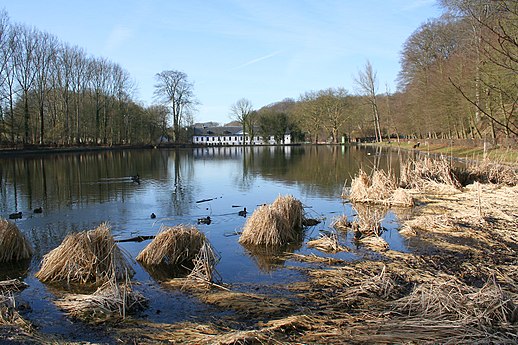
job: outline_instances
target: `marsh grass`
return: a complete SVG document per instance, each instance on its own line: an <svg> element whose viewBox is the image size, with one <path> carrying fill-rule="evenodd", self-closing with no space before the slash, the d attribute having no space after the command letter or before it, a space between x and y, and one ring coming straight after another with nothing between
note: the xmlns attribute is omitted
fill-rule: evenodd
<svg viewBox="0 0 518 345"><path fill-rule="evenodd" d="M183 278L183 285L189 285L210 287L213 283L217 274L215 267L219 261L219 256L203 233L193 226L179 225L172 227L162 227L160 231L155 238L137 257L137 261L141 262L151 275L159 281L166 281L172 278Z"/></svg>
<svg viewBox="0 0 518 345"><path fill-rule="evenodd" d="M429 320L460 321L482 328L490 328L502 324L510 324L517 321L512 313L517 309L510 295L504 292L494 279L489 279L482 288L477 288L468 286L456 279L438 280L417 285L410 294L394 302L394 309L407 316L424 318Z"/></svg>
<svg viewBox="0 0 518 345"><path fill-rule="evenodd" d="M84 284L91 283L96 285L100 285L112 279L123 279L127 274L133 275L134 271L125 255L116 244L107 224L103 223L95 229L67 235L61 244L43 257L40 270L34 275L43 282L60 282Z"/></svg>
<svg viewBox="0 0 518 345"><path fill-rule="evenodd" d="M147 304L147 299L141 294L133 289L128 279L123 283L119 283L113 279L100 286L93 294L68 294L59 300L55 301L56 305L63 310L70 316L91 323L99 323L109 321L115 321L123 319L130 313L135 313L143 309Z"/></svg>
<svg viewBox="0 0 518 345"><path fill-rule="evenodd" d="M16 291L20 291L28 287L28 284L19 280L20 279L9 279L11 280L0 281L0 293L4 293Z"/></svg>
<svg viewBox="0 0 518 345"><path fill-rule="evenodd" d="M425 189L440 186L445 186L457 190L461 188L462 186L456 174L456 170L452 167L452 163L446 157L442 156L437 159L435 159L425 156L423 157L419 157L419 159L406 161L401 167L400 172L400 185L405 188L416 189Z"/></svg>
<svg viewBox="0 0 518 345"><path fill-rule="evenodd" d="M378 236L383 232L382 222L386 214L388 209L384 207L368 205L360 203L356 203L358 204L353 204L353 207L356 211L356 215L352 227L356 229L361 233L362 237L369 236Z"/></svg>
<svg viewBox="0 0 518 345"><path fill-rule="evenodd" d="M180 225L170 227L163 226L155 238L137 255L136 260L148 266L155 266L163 264L175 267L180 267L185 264L192 265L192 261L196 256L206 241L206 236L194 226Z"/></svg>
<svg viewBox="0 0 518 345"><path fill-rule="evenodd" d="M16 225L4 219L0 219L0 263L4 263L18 261L28 259L32 256L33 252L31 245L20 231Z"/></svg>
<svg viewBox="0 0 518 345"><path fill-rule="evenodd" d="M346 215L340 215L342 216L335 217L331 223L331 227L338 231L345 232L347 232L352 227L352 223L351 223Z"/></svg>
<svg viewBox="0 0 518 345"><path fill-rule="evenodd" d="M412 207L415 203L414 198L404 189L398 188L396 179L393 174L387 173L382 170L373 170L372 177L368 175L361 169L360 169L357 176L352 179L351 186L347 195L347 189L343 189L342 194L342 198L347 198L352 202L359 203L376 204L390 206Z"/></svg>
<svg viewBox="0 0 518 345"><path fill-rule="evenodd" d="M337 233L324 234L322 233L317 239L311 240L307 242L307 247L316 249L323 252L328 253L336 253L346 251L348 251L348 248L340 244Z"/></svg>
<svg viewBox="0 0 518 345"><path fill-rule="evenodd" d="M239 239L239 243L243 245L268 246L277 247L300 241L303 236L303 226L304 216L302 202L289 195L287 196L280 196L271 204L258 207L247 220L242 233Z"/></svg>

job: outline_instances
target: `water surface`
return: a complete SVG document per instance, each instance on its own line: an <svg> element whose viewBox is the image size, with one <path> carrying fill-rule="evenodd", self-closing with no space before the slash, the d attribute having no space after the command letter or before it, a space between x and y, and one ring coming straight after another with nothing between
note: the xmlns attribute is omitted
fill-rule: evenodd
<svg viewBox="0 0 518 345"><path fill-rule="evenodd" d="M343 202L340 196L345 181L350 181L361 166L366 172L375 167L398 172L401 153L370 148L338 146L288 146L284 147L218 147L172 150L157 149L40 155L0 158L0 216L6 218L10 213L22 211L23 217L15 222L33 245L36 253L31 261L21 265L0 267L0 279L20 277L30 285L18 296L28 307L24 316L45 332L62 334L70 338L84 339L83 325L71 323L52 303L56 293L35 278L42 256L59 245L67 234L94 228L103 222L109 222L115 239L125 239L140 235L155 235L162 225L197 224L197 218L210 216L212 221L210 225L197 225L206 235L221 257L217 270L223 283L230 284L242 290L288 283L305 279L299 271L290 268L302 264L290 261L280 262L249 252L238 243L238 234L247 219L237 214L246 207L249 215L261 204L270 203L279 195L292 195L304 204L307 218L318 218L323 222L306 230L305 240L317 237L320 231L329 231L334 218L344 214L352 218L355 212L350 204ZM200 319L218 311L183 292L162 289L138 263L134 262L136 273L133 279L143 294L150 299L150 306L143 317L162 322L169 322ZM393 250L407 251L405 243L396 230L397 218L389 212L383 225L388 229L383 235ZM304 242L293 249L296 253L325 255L347 260L359 260L367 251L362 249L331 255L306 248ZM133 260L149 241L139 243L127 242L119 244ZM340 239L346 246L353 247L352 234L340 234ZM91 341L103 339L103 330L90 333ZM38 206L44 210L40 215L32 212ZM138 174L141 183L134 182L131 177ZM157 214L155 220L150 217L151 213Z"/></svg>

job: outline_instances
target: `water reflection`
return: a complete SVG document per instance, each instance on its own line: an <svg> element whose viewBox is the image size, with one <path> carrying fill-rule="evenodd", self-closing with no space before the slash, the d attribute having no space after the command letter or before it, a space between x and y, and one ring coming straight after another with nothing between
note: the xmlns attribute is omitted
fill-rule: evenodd
<svg viewBox="0 0 518 345"><path fill-rule="evenodd" d="M267 246L243 245L245 249L247 254L252 258L257 266L261 271L265 273L269 273L283 266L286 260L284 258L286 253L292 253L302 248L303 240L301 239L300 241L284 246L275 247Z"/></svg>
<svg viewBox="0 0 518 345"><path fill-rule="evenodd" d="M33 276L37 270L42 256L59 245L67 234L95 228L103 222L108 222L116 239L155 235L162 225L172 226L180 224L195 225L205 234L222 259L216 268L225 283L280 283L302 279L300 272L287 270L287 262L272 253L243 247L238 242L238 236L227 236L241 230L246 220L237 212L245 207L250 214L260 205L273 202L279 195L290 194L301 201L310 217L324 220L317 229L307 229L306 239L327 226L332 218L340 214L352 215L351 204L343 204L340 197L344 181L352 178L361 167L368 172L375 167L392 170L397 174L401 156L397 152L342 146L292 146L288 147L218 147L172 150L137 150L41 155L0 158L0 216L6 218L11 213L21 211L24 216L15 223L27 237L35 249L33 260L25 266L11 271L10 275L26 277L34 285L23 292L27 296L40 296L46 289ZM144 283L140 287L168 305L160 305L161 309L178 310L176 303L190 303L179 297L172 298L159 288L153 278L164 279L162 272L149 272L135 263L136 280ZM117 243L133 259L145 247L146 243ZM292 248L283 248L282 251L323 254L307 248L302 241ZM40 310L52 310L51 302L38 300L32 304ZM211 216L211 224L197 225L197 218ZM357 257L350 253L335 255L348 260ZM341 240L351 245L351 234L344 234ZM133 181L131 177L139 174L140 184ZM40 206L44 212L36 214L32 211ZM397 244L397 231L390 234ZM189 317L172 315L176 320ZM397 247L405 249L403 241ZM150 217L151 213L156 214L156 220Z"/></svg>

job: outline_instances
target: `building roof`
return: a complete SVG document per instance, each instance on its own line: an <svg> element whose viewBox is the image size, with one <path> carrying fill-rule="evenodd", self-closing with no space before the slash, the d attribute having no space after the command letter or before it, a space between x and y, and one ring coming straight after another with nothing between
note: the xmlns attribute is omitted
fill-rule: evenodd
<svg viewBox="0 0 518 345"><path fill-rule="evenodd" d="M238 126L231 126L211 127L202 127L194 127L194 135L197 136L234 136L243 134L242 127Z"/></svg>

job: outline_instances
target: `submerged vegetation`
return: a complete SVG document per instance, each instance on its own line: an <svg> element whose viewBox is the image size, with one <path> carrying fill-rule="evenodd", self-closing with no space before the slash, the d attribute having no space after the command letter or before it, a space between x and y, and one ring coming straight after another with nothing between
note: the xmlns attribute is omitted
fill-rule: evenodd
<svg viewBox="0 0 518 345"><path fill-rule="evenodd" d="M355 178L364 182L352 184L350 195L364 195L353 203L356 214L336 216L331 225L333 230L306 241L305 245L315 251L309 255L291 252L285 242L264 242L264 238L287 239L291 242L304 241L304 214L301 202L291 196L279 196L272 204L259 207L271 210L261 222L252 215L243 227L249 227L248 241L259 237L255 245L243 244L246 250L262 250L257 263L270 269L279 264L304 274L306 279L283 286L270 286L259 292L261 285L253 285L251 289L239 284L228 284L214 279L218 256L202 232L191 226L163 227L137 258L147 268L167 263L169 274L179 265L187 269L182 276L160 276L159 285L166 290L179 290L218 311L228 312L223 318L212 321L165 323L153 322L142 316L148 301L128 274L119 279L112 275L114 263L94 269L90 275L67 272L64 277L81 276L80 282L97 275L108 278L91 295L57 291L54 303L72 319L95 324L117 324L116 335L121 341L155 344L166 342L194 344L278 343L417 343L514 343L518 329L518 243L516 239L518 192L514 169L500 168L487 162L458 169L445 159L424 159L409 162L400 178L374 170L371 177L361 170ZM74 248L74 252L84 254L72 258L69 250L60 254L71 262L105 262L99 258L114 258L113 252L118 250L109 233L109 229L104 223L98 229L68 236L50 257L55 255L60 247ZM42 335L18 314L15 302L16 290L26 287L15 280L0 285L1 326L24 331L16 337L41 341ZM391 206L395 213L412 210L401 222L400 234L408 241L409 252L394 251L383 238L383 218ZM400 189L416 201L404 208L384 202ZM359 260L348 261L334 258L332 253L350 251L360 256ZM103 254L85 261L85 252L93 252L91 242L98 243ZM353 236L356 247L345 245L342 235ZM62 261L52 261L61 273L66 266ZM265 225L274 217L277 228ZM296 229L290 236L276 233ZM42 267L51 264L46 255ZM296 260L306 264L290 266Z"/></svg>

